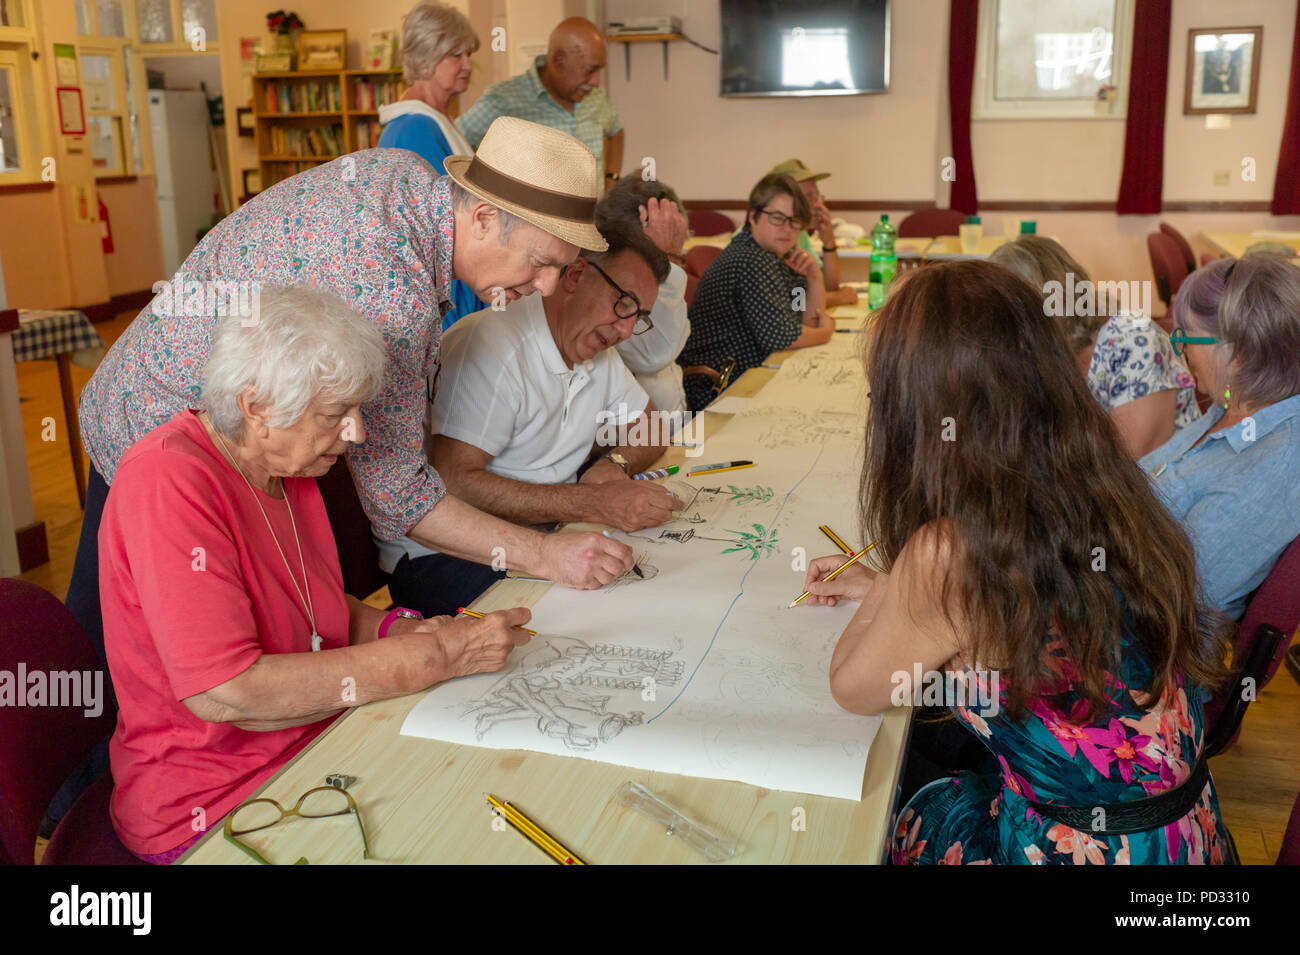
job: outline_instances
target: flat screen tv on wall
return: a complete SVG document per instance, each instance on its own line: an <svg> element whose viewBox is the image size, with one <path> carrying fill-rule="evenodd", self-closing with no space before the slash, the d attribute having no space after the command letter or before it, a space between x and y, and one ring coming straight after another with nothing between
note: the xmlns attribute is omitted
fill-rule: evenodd
<svg viewBox="0 0 1300 955"><path fill-rule="evenodd" d="M890 0L721 0L721 93L722 97L844 95L887 92L889 84L889 26Z"/></svg>

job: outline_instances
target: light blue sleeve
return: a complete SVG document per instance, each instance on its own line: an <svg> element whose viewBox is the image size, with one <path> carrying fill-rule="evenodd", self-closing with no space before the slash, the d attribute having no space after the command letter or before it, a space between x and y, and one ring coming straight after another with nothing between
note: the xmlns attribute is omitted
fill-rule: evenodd
<svg viewBox="0 0 1300 955"><path fill-rule="evenodd" d="M477 150L488 128L494 120L505 113L506 104L496 95L489 90L479 99L471 109L456 120L457 125L473 149Z"/></svg>
<svg viewBox="0 0 1300 955"><path fill-rule="evenodd" d="M378 144L379 148L397 148L412 151L426 160L440 176L445 174L444 161L452 152L445 136L434 119L426 116L408 114L397 118L386 124Z"/></svg>

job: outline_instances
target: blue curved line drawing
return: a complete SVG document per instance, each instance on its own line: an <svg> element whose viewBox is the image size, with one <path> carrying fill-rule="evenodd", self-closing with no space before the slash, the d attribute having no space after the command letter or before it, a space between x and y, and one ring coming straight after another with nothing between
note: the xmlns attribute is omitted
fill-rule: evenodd
<svg viewBox="0 0 1300 955"><path fill-rule="evenodd" d="M711 651L722 628L739 599L744 595L745 582L750 573L758 566L758 562L752 562L741 578L740 587L724 613L713 633L708 646L696 666L678 692L659 712L645 720L647 724L665 714L688 689L696 674ZM790 489L782 500L781 505L772 520L771 526L775 526L790 497L815 469L825 449L824 441L820 450L807 471Z"/></svg>

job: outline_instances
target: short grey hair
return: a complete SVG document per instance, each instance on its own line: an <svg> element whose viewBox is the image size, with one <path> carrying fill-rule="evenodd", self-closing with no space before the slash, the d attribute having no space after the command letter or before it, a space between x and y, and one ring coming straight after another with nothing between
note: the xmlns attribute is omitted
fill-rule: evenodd
<svg viewBox="0 0 1300 955"><path fill-rule="evenodd" d="M1224 271L1225 284L1216 312L1213 334L1229 347L1231 358L1227 372L1232 390L1246 402L1262 406L1277 403L1300 393L1300 271L1289 259L1273 254L1251 254L1238 260Z"/></svg>
<svg viewBox="0 0 1300 955"><path fill-rule="evenodd" d="M272 427L290 427L302 419L314 399L358 404L373 398L382 388L386 356L385 340L377 327L337 296L321 289L263 286L252 316L229 315L216 320L209 360L204 370L203 403L217 432L233 440L241 440L245 421L237 400L248 390L253 400L270 407Z"/></svg>
<svg viewBox="0 0 1300 955"><path fill-rule="evenodd" d="M405 82L412 83L428 78L444 57L463 46L472 54L480 48L480 41L468 18L457 9L429 0L422 0L404 17L400 52Z"/></svg>
<svg viewBox="0 0 1300 955"><path fill-rule="evenodd" d="M499 226L499 239L501 243L505 244L516 227L525 222L522 218L496 206L488 200L482 198L452 180L450 185L453 210L467 214L479 203L486 202L496 210Z"/></svg>

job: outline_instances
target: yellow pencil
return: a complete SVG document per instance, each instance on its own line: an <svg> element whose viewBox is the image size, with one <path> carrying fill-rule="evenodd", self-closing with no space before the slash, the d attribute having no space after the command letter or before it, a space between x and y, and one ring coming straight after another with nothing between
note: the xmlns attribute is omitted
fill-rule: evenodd
<svg viewBox="0 0 1300 955"><path fill-rule="evenodd" d="M853 553L852 548L848 545L832 530L826 525L820 525L819 529L844 553L848 555Z"/></svg>
<svg viewBox="0 0 1300 955"><path fill-rule="evenodd" d="M482 619L485 615L462 607L458 608L458 612L471 617ZM520 629L528 633L533 636L537 636L537 631L531 629L526 627L516 626L512 629Z"/></svg>
<svg viewBox="0 0 1300 955"><path fill-rule="evenodd" d="M490 793L485 794L490 804L503 815L505 819L526 837L560 864L571 865L585 865L586 863L566 848L509 802L501 800Z"/></svg>
<svg viewBox="0 0 1300 955"><path fill-rule="evenodd" d="M832 580L851 565L857 562L869 552L877 546L878 540L869 545L861 551L851 556L850 559L822 579L823 582ZM797 606L806 599L810 595L810 591L805 591L795 600L789 604L790 609Z"/></svg>

